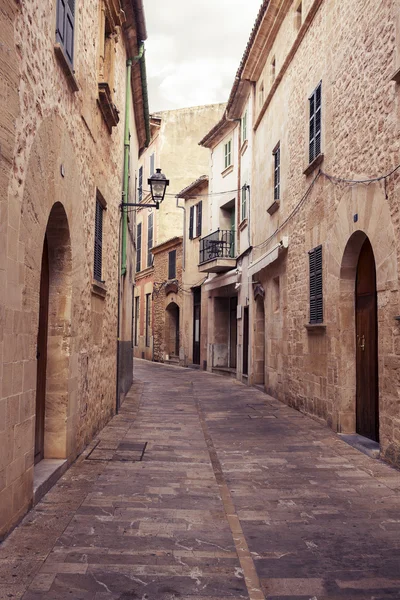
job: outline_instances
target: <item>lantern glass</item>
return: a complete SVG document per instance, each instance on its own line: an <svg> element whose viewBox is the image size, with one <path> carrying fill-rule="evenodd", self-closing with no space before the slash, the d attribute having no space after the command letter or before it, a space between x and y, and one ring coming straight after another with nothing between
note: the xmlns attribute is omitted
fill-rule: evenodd
<svg viewBox="0 0 400 600"><path fill-rule="evenodd" d="M165 175L161 173L161 169L157 169L155 174L154 174L148 179L148 183L150 186L153 201L158 204L163 201L165 195L166 189L170 182L166 179Z"/></svg>

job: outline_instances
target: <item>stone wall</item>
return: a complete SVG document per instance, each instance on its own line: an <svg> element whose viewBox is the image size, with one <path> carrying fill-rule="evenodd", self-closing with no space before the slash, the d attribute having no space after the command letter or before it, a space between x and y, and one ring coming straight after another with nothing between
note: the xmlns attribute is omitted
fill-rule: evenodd
<svg viewBox="0 0 400 600"><path fill-rule="evenodd" d="M126 50L121 31L115 49L114 102L121 112L121 121L110 134L97 106L98 28L98 0L77 3L74 69L79 91L73 92L54 50L56 2L50 0L22 3L4 0L0 12L0 76L2 80L0 96L0 188L1 192L0 269L0 537L8 531L31 505L33 490L38 326L41 265L45 233L49 243L50 289L49 323L44 446L44 458L66 458L70 463L116 411L116 340L117 332L119 207L122 187L123 131ZM103 237L103 285L93 285L94 216L98 191L105 202ZM132 128L132 172L136 169L139 142Z"/></svg>

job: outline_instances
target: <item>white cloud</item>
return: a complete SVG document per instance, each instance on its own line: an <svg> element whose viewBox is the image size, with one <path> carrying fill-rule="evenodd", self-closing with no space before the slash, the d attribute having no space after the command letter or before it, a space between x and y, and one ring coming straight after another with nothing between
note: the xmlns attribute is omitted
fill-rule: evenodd
<svg viewBox="0 0 400 600"><path fill-rule="evenodd" d="M146 43L146 52L150 105L151 111L156 111L223 101L227 100L238 66L262 0L202 0L198 3L191 0L145 0L146 19L149 39Z"/></svg>

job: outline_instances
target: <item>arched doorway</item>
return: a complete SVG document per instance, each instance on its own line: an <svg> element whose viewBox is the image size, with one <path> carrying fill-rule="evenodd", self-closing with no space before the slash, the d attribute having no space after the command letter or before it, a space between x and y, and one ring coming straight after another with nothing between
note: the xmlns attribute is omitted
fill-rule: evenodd
<svg viewBox="0 0 400 600"><path fill-rule="evenodd" d="M179 306L175 302L171 302L168 306L166 310L166 353L170 356L175 357L179 357L180 337L180 315Z"/></svg>
<svg viewBox="0 0 400 600"><path fill-rule="evenodd" d="M378 334L376 271L375 260L370 240L366 238L360 250L357 266L355 293L355 308L356 314L355 318L356 332L356 432L363 436L379 442L379 399L378 376Z"/></svg>
<svg viewBox="0 0 400 600"><path fill-rule="evenodd" d="M35 464L44 458L66 458L68 454L67 432L69 421L69 380L71 340L71 302L72 298L71 283L72 260L70 235L68 221L63 205L58 202L53 205L48 221L43 246L41 267L38 334L37 339L37 373L36 396L35 449Z"/></svg>
<svg viewBox="0 0 400 600"><path fill-rule="evenodd" d="M265 317L264 298L262 295L258 295L255 302L255 310L256 312L254 326L254 383L262 386L265 382Z"/></svg>

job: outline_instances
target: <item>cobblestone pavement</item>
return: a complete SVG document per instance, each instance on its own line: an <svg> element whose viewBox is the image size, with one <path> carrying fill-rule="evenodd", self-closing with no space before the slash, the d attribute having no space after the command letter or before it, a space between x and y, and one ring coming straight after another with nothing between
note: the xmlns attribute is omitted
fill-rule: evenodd
<svg viewBox="0 0 400 600"><path fill-rule="evenodd" d="M135 383L119 415L115 417L65 475L0 547L0 599L47 600L223 600L244 598L254 600L367 600L400 599L400 473L381 462L368 458L339 439L333 432L259 391L228 379L200 372L135 361Z"/></svg>

